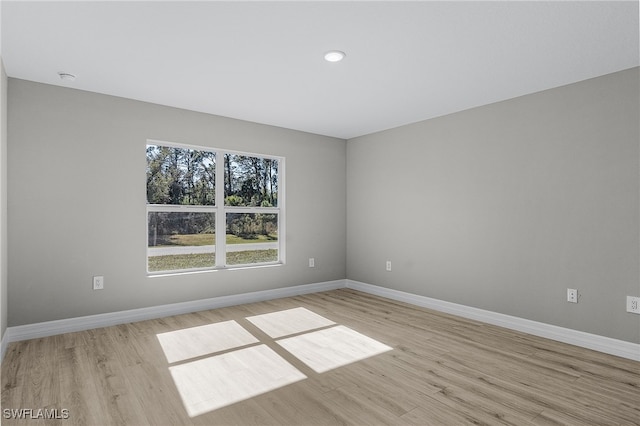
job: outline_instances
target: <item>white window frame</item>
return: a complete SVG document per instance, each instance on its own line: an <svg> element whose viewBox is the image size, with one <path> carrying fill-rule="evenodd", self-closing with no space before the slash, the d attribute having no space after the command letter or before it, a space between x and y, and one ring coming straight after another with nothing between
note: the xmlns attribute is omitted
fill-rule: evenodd
<svg viewBox="0 0 640 426"><path fill-rule="evenodd" d="M193 145L148 139L145 146L154 145L176 148L204 151L215 153L216 165L215 206L197 205L182 205L146 204L146 265L147 275L152 276L172 274L180 274L203 271L211 271L225 269L242 269L285 264L285 238L286 232L285 207L285 157L278 156ZM179 269L175 270L149 271L148 233L150 212L198 212L215 214L215 265L211 267ZM278 207L259 207L225 206L224 181L224 158L225 154L240 155L250 157L264 158L278 161ZM226 213L247 213L276 214L278 219L278 257L277 261L256 263L226 265ZM218 232L219 228L223 232Z"/></svg>

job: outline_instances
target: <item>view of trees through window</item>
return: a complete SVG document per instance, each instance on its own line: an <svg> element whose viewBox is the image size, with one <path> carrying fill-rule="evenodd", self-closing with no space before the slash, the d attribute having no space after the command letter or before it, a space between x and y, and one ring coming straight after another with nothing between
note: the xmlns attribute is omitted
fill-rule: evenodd
<svg viewBox="0 0 640 426"><path fill-rule="evenodd" d="M154 272L275 262L279 261L279 215L278 194L280 159L249 155L244 155L221 151L149 144L147 148L147 183L148 271ZM216 239L216 234L224 229L224 239ZM215 170L218 165L224 170ZM216 199L216 194L225 195Z"/></svg>

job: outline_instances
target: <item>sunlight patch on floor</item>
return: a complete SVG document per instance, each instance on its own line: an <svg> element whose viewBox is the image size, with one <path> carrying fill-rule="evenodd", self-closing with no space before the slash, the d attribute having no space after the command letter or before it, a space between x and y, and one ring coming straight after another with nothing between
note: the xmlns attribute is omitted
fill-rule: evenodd
<svg viewBox="0 0 640 426"><path fill-rule="evenodd" d="M259 345L175 366L169 368L186 410L191 418L219 408L265 393L306 378L306 376L265 345Z"/></svg>
<svg viewBox="0 0 640 426"><path fill-rule="evenodd" d="M393 349L392 348L344 326L338 326L283 339L276 342L319 374L338 367L346 365Z"/></svg>
<svg viewBox="0 0 640 426"><path fill-rule="evenodd" d="M221 351L240 347L259 342L256 338L234 320L194 327L163 333L157 334L157 337L169 363L177 362Z"/></svg>
<svg viewBox="0 0 640 426"><path fill-rule="evenodd" d="M334 322L302 307L292 309L254 316L246 318L251 322L272 338L276 338L316 329L335 324Z"/></svg>
<svg viewBox="0 0 640 426"><path fill-rule="evenodd" d="M169 370L188 415L194 417L253 397L305 379L305 375L234 320L157 334L158 340L170 365ZM321 373L389 351L391 347L323 317L305 308L290 309L245 318L272 338L278 340L266 342L270 345L278 345L317 373Z"/></svg>

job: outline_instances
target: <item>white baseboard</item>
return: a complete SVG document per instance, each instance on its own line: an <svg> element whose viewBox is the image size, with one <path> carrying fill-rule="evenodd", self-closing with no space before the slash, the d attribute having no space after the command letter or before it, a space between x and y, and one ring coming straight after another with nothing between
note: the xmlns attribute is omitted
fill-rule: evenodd
<svg viewBox="0 0 640 426"><path fill-rule="evenodd" d="M346 287L352 289L379 296L467 318L542 337L574 345L633 360L640 361L640 344L633 343L534 321L475 308L400 291L346 279Z"/></svg>
<svg viewBox="0 0 640 426"><path fill-rule="evenodd" d="M4 358L4 351L9 343L24 340L115 325L188 313L243 304L332 290L345 287L344 280L332 281L280 288L276 289L191 301L123 311L72 318L25 325L8 327L2 340L2 358Z"/></svg>
<svg viewBox="0 0 640 426"><path fill-rule="evenodd" d="M226 296L124 311L87 316L12 327L8 327L1 339L0 352L0 362L3 358L9 343L24 340L133 322L237 305L332 290L342 288L348 288L383 297L443 312L566 343L634 360L640 361L640 344L628 342L502 314L391 289L346 279Z"/></svg>
<svg viewBox="0 0 640 426"><path fill-rule="evenodd" d="M3 334L0 340L0 364L4 358L5 353L9 343L7 335L8 334L5 330L4 336Z"/></svg>

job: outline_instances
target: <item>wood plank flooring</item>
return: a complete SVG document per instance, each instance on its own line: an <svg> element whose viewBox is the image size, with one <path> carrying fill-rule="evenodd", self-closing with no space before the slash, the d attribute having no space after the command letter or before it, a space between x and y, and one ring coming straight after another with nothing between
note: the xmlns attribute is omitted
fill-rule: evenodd
<svg viewBox="0 0 640 426"><path fill-rule="evenodd" d="M453 425L476 424L499 425L625 425L640 424L640 363L346 289L188 314L13 343L9 347L2 365L2 425L410 425ZM189 418L170 372L169 365L156 334L234 320L308 378L244 401ZM393 350L322 373L317 373L295 357L246 318L301 307L389 346ZM5 418L5 409L68 409L69 419L14 420Z"/></svg>

